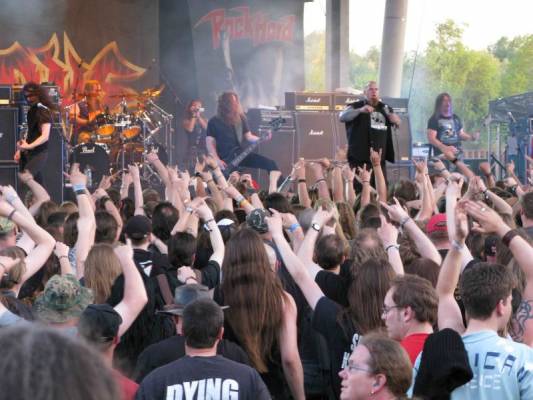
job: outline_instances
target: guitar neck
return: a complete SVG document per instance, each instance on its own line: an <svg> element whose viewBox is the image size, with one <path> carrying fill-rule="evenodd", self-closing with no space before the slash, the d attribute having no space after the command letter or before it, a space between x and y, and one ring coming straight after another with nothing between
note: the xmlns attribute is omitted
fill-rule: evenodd
<svg viewBox="0 0 533 400"><path fill-rule="evenodd" d="M260 139L250 145L245 149L236 157L231 161L231 164L235 167L237 167L242 161L245 158L265 139L261 138Z"/></svg>

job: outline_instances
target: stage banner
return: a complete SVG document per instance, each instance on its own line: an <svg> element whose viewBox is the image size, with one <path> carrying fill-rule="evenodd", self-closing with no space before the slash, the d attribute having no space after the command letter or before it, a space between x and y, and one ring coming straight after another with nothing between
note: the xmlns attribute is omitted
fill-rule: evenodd
<svg viewBox="0 0 533 400"><path fill-rule="evenodd" d="M120 93L136 93L147 87L156 85L159 81L157 64L159 55L158 24L158 0L2 0L2 10L0 14L0 83L24 83L31 80L39 82L54 82L60 87L64 105L72 102L71 95L74 90L82 91L84 82L95 79L100 81L107 96ZM120 100L108 98L105 103L112 105Z"/></svg>
<svg viewBox="0 0 533 400"><path fill-rule="evenodd" d="M245 108L256 107L262 105L276 105L283 104L285 91L303 90L304 84L303 8L305 3L301 0L277 0L273 1L255 0L230 0L226 1L204 0L188 0L199 96L205 103L208 114L214 114L217 95L226 90L232 90L238 93Z"/></svg>

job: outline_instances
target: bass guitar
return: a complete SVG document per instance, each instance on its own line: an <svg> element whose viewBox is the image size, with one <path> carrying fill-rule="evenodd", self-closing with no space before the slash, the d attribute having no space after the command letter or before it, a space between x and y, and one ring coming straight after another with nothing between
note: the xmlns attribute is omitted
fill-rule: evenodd
<svg viewBox="0 0 533 400"><path fill-rule="evenodd" d="M238 169L241 162L251 153L264 141L268 140L270 134L277 131L281 129L282 124L286 122L285 118L278 117L271 120L268 124L270 129L260 135L257 141L252 143L247 147L235 156L232 160L228 162L226 167L223 172L227 179L231 173Z"/></svg>

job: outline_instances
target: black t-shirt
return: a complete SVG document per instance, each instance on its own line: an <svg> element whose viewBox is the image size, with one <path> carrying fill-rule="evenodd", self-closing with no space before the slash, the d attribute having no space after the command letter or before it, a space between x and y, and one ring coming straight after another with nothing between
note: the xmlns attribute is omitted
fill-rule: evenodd
<svg viewBox="0 0 533 400"><path fill-rule="evenodd" d="M427 128L437 131L437 139L446 145L454 146L460 148L461 144L461 140L459 133L463 127L461 121L457 115L453 114L451 117L439 116L438 117L434 115L428 120ZM433 154L437 155L441 153L441 151L433 146Z"/></svg>
<svg viewBox="0 0 533 400"><path fill-rule="evenodd" d="M353 162L366 162L370 164L370 146L376 151L382 150L382 161L395 162L394 149L392 141L391 125L386 113L393 113L391 108L380 101L374 108L374 112L370 113L361 112L356 118L351 121L345 123L348 143L348 161ZM352 103L350 106L355 109L361 108L367 104L366 99Z"/></svg>
<svg viewBox="0 0 533 400"><path fill-rule="evenodd" d="M321 289L325 296L326 296L335 302L343 306L348 306L348 291L351 280L351 275L343 275L342 273L338 275L326 270L323 270L318 272L315 277L315 281Z"/></svg>
<svg viewBox="0 0 533 400"><path fill-rule="evenodd" d="M241 146L239 142L239 136L236 131L236 126L228 125L218 116L214 116L209 120L207 128L207 135L216 139L216 147L218 155L224 161L230 161L240 152ZM241 119L242 134L240 136L244 137L244 134L249 131L248 123L244 115Z"/></svg>
<svg viewBox="0 0 533 400"><path fill-rule="evenodd" d="M206 399L216 399L265 400L271 398L269 393L259 374L252 368L217 355L210 357L194 357L186 356L165 366L158 368L147 376L142 382L136 395L136 400L187 399L201 400Z"/></svg>
<svg viewBox="0 0 533 400"><path fill-rule="evenodd" d="M52 114L50 110L34 105L28 110L27 118L28 126L27 143L30 144L34 141L41 136L41 129L42 125L48 123L52 124ZM30 151L32 153L39 153L48 149L48 140Z"/></svg>
<svg viewBox="0 0 533 400"><path fill-rule="evenodd" d="M145 349L139 356L134 374L135 380L139 383L152 371L171 362L179 359L185 356L185 337L177 335L154 344ZM241 347L234 343L224 339L218 342L217 350L217 354L229 359L245 365L250 365L249 358Z"/></svg>
<svg viewBox="0 0 533 400"><path fill-rule="evenodd" d="M187 131L185 128L184 130L186 134L188 146L188 150L192 150L193 148L198 152L205 152L205 144L206 130L202 126L198 120L196 120L195 124L192 131Z"/></svg>
<svg viewBox="0 0 533 400"><path fill-rule="evenodd" d="M341 306L324 296L318 302L315 308L313 316L313 328L322 334L326 339L331 358L331 381L336 398L339 398L340 392L340 378L338 374L347 364L352 351L355 349L361 337L354 329L349 322L339 323L339 315L342 311Z"/></svg>

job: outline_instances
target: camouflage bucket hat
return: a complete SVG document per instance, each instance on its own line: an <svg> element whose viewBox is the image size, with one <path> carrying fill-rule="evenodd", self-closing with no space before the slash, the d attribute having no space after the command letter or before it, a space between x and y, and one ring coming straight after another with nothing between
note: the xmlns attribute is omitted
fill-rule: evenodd
<svg viewBox="0 0 533 400"><path fill-rule="evenodd" d="M12 232L16 225L10 220L5 217L0 217L0 234L6 234Z"/></svg>
<svg viewBox="0 0 533 400"><path fill-rule="evenodd" d="M54 275L47 283L43 292L36 300L34 304L34 309L38 318L42 321L48 323L62 323L66 322L70 319L79 317L88 305L93 302L93 295L92 290L81 286L77 279L72 274L62 275Z"/></svg>

